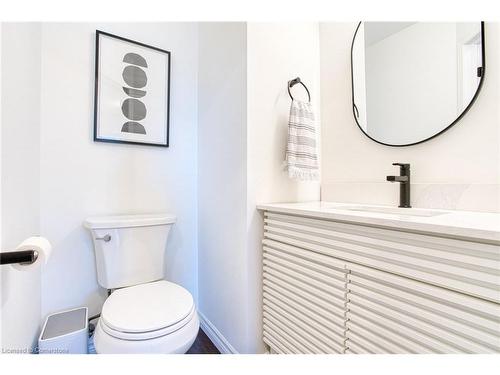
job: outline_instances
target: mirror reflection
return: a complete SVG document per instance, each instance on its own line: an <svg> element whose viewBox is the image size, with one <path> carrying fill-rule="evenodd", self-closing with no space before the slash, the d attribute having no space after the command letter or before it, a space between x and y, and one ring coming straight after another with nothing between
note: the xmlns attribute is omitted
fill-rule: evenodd
<svg viewBox="0 0 500 375"><path fill-rule="evenodd" d="M482 26L482 22L446 23L408 22L361 22L356 31L352 46L352 70L353 114L359 126L364 133L377 142L394 146L410 145L430 139L453 125L467 110L474 101L484 75L484 52Z"/></svg>

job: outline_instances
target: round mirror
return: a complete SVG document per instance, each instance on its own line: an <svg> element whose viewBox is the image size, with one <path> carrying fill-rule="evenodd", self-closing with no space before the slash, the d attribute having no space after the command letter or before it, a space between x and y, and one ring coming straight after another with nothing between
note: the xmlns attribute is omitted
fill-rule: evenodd
<svg viewBox="0 0 500 375"><path fill-rule="evenodd" d="M360 22L353 38L351 53L352 95L353 114L358 125L366 136L379 143L391 146L409 146L426 141L442 133L456 123L469 109L478 95L485 74L484 49L484 26L482 22L444 23L412 22Z"/></svg>

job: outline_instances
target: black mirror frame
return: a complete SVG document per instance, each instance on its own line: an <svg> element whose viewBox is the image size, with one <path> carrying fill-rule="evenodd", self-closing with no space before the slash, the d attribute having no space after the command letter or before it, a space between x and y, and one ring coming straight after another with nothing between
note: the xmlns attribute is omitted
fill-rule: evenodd
<svg viewBox="0 0 500 375"><path fill-rule="evenodd" d="M354 95L353 51L355 39L359 29L363 21L360 21L357 26L351 44L351 89L352 111L356 124L363 134L373 141L382 145L393 147L404 147L416 145L430 140L442 134L462 119L472 106L476 100L483 85L486 69L485 46L485 42L484 21L480 21L482 52L482 67L480 83L471 101L458 117L449 125L437 133L428 138L417 142L405 144L389 144L376 140L365 132L359 123L356 116L357 108L355 104Z"/></svg>

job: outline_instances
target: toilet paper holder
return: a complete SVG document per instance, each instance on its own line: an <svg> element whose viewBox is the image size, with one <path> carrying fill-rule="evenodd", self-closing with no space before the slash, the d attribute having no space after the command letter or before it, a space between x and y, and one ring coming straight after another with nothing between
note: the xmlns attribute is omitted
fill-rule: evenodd
<svg viewBox="0 0 500 375"><path fill-rule="evenodd" d="M0 265L13 264L17 264L17 263L25 265L32 264L37 260L38 256L38 252L34 250L21 250L23 251L1 252L0 255Z"/></svg>

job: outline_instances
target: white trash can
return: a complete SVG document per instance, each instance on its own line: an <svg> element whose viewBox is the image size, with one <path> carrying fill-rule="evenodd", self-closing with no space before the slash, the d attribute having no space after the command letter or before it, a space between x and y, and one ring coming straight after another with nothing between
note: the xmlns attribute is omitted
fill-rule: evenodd
<svg viewBox="0 0 500 375"><path fill-rule="evenodd" d="M88 342L88 311L87 307L81 307L75 309L67 310L55 313L48 316L44 323L43 328L38 341L39 354L87 354Z"/></svg>

